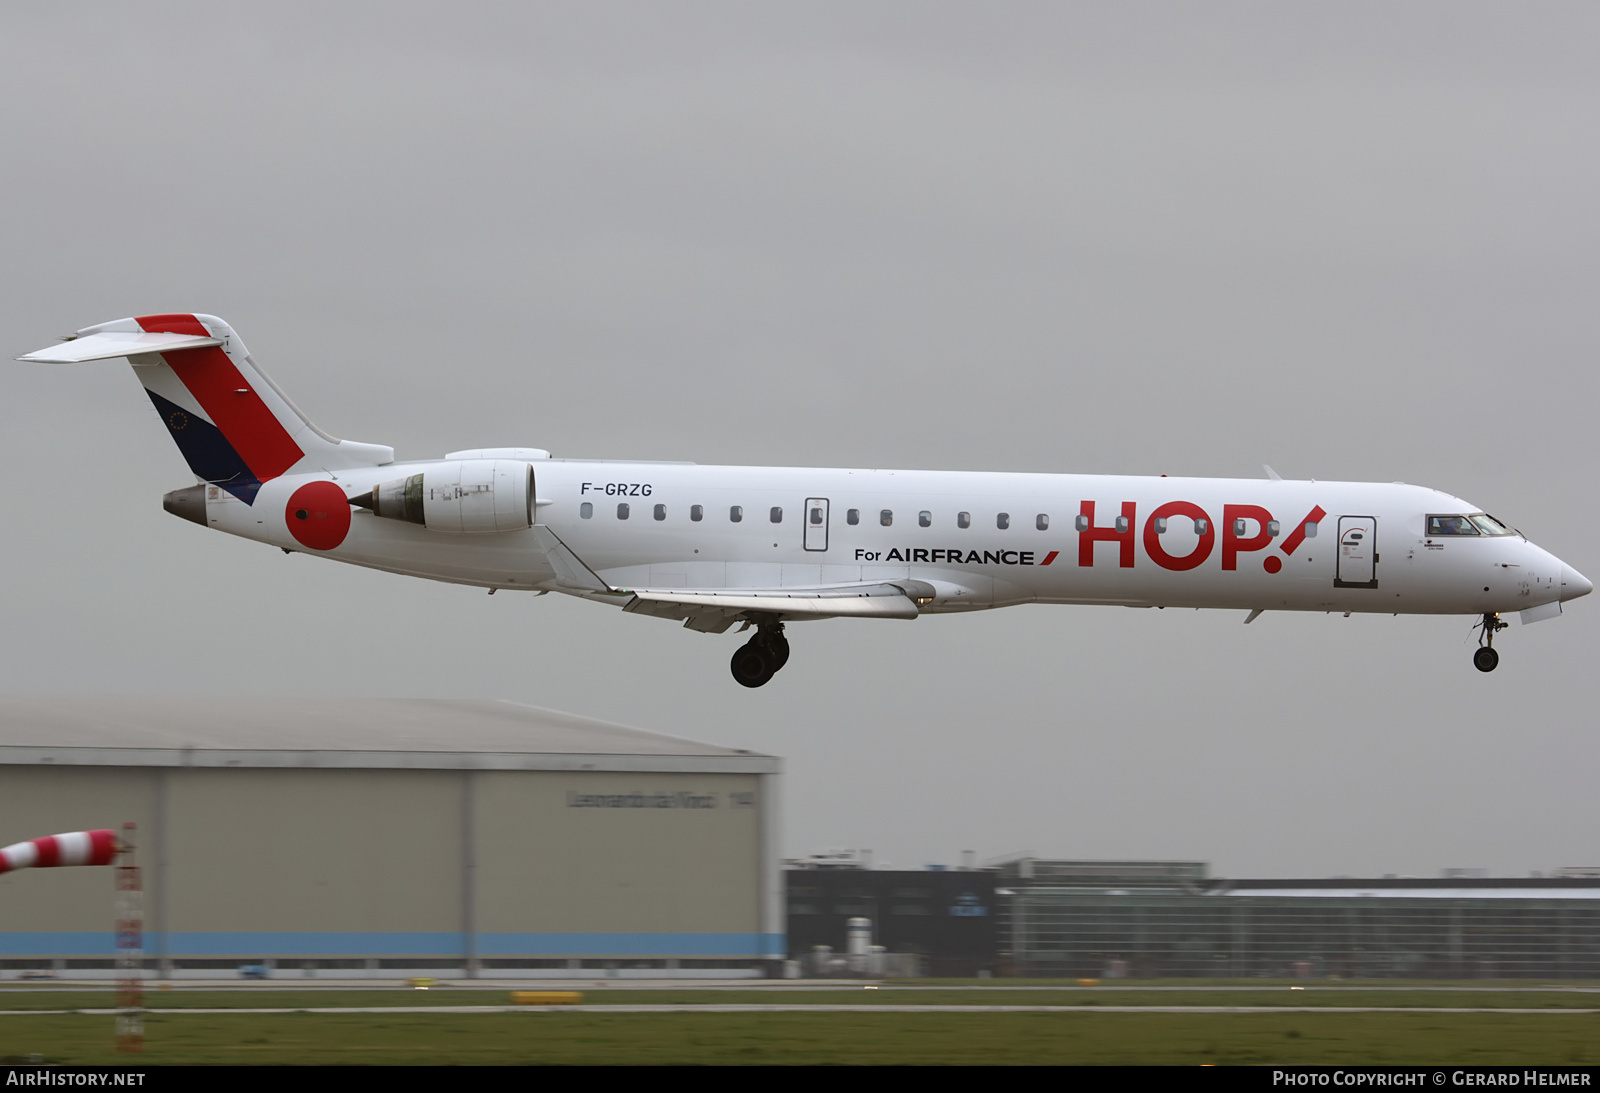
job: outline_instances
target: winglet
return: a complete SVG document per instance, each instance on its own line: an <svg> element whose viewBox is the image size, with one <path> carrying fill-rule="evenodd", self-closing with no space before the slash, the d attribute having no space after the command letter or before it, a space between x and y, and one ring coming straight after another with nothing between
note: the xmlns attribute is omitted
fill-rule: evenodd
<svg viewBox="0 0 1600 1093"><path fill-rule="evenodd" d="M1264 613L1264 609L1253 609L1244 621L1246 625L1250 624L1257 618Z"/></svg>
<svg viewBox="0 0 1600 1093"><path fill-rule="evenodd" d="M1270 465L1262 464L1263 468L1268 478L1274 481L1282 481L1281 477Z"/></svg>

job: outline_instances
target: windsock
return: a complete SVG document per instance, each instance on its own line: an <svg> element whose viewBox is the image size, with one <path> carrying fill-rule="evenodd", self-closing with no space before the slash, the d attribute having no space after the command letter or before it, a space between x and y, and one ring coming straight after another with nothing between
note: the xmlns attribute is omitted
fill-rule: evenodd
<svg viewBox="0 0 1600 1093"><path fill-rule="evenodd" d="M37 838L0 848L0 873L32 866L43 867L78 865L110 865L117 855L118 846L116 834L110 829L73 832Z"/></svg>

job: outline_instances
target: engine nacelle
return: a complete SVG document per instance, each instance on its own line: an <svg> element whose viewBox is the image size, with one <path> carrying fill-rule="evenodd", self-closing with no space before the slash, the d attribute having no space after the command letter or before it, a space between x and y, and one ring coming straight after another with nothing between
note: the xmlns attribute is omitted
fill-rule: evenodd
<svg viewBox="0 0 1600 1093"><path fill-rule="evenodd" d="M456 460L428 465L419 473L378 485L366 494L350 499L350 504L371 510L376 516L419 524L431 530L460 534L486 534L528 529L534 521L534 473L530 463L508 460Z"/></svg>

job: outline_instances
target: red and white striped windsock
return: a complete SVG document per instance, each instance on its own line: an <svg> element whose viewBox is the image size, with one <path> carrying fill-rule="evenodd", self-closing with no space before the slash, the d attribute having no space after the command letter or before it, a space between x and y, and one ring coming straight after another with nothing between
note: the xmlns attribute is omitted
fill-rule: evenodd
<svg viewBox="0 0 1600 1093"><path fill-rule="evenodd" d="M118 850L117 836L114 831L107 829L73 832L37 838L0 848L0 873L32 866L43 867L78 865L110 865L115 858Z"/></svg>

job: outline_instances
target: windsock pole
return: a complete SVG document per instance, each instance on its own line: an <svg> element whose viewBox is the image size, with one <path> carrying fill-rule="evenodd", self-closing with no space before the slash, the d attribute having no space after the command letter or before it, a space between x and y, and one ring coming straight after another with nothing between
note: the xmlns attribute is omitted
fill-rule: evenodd
<svg viewBox="0 0 1600 1093"><path fill-rule="evenodd" d="M134 822L123 823L122 837L117 848L121 859L115 870L117 968L118 972L116 1034L117 1050L124 1052L141 1052L143 1045L143 959L142 945L143 923L142 883L139 867L135 863Z"/></svg>
<svg viewBox="0 0 1600 1093"><path fill-rule="evenodd" d="M0 848L0 874L19 869L85 865L102 866L123 859L115 870L115 925L118 975L116 1040L120 1051L141 1052L143 1041L142 936L143 932L142 889L139 869L134 862L133 823L124 823L122 839L111 829L71 832L32 839Z"/></svg>

